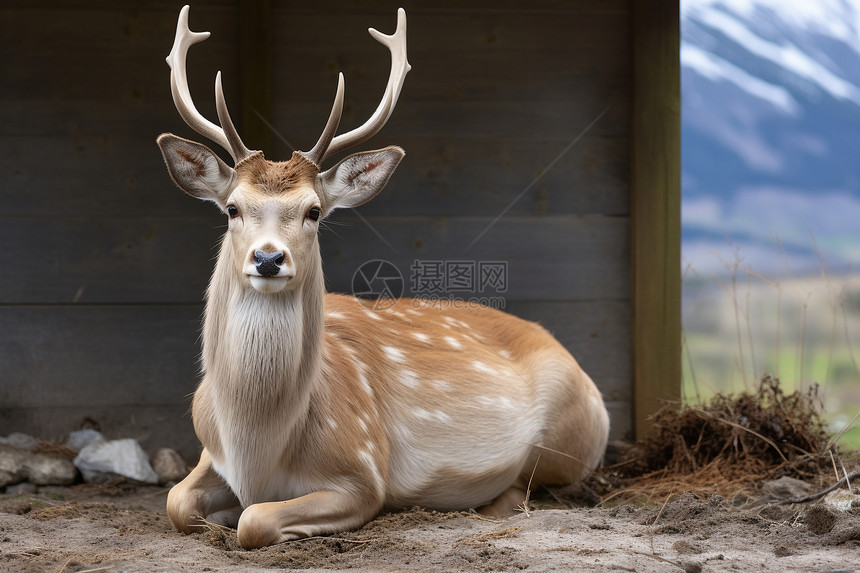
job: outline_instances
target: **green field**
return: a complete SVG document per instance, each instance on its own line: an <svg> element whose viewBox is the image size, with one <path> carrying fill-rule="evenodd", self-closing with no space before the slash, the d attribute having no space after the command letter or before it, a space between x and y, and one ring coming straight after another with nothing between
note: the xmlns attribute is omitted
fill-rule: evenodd
<svg viewBox="0 0 860 573"><path fill-rule="evenodd" d="M860 373L857 366L860 355L860 276L795 278L773 281L740 271L733 284L730 279L685 280L683 307L684 335L683 362L683 397L688 404L706 400L718 392L733 393L753 389L762 375L771 374L779 378L785 391L804 390L814 383L819 385L825 418L834 433L845 427L860 409ZM856 419L839 441L841 449L860 449L860 424Z"/></svg>

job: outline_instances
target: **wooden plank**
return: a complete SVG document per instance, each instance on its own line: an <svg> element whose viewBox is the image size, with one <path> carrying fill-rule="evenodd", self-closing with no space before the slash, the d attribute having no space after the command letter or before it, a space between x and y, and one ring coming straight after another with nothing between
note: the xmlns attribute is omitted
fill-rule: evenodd
<svg viewBox="0 0 860 573"><path fill-rule="evenodd" d="M587 136L568 149L570 141L551 141L510 137L454 138L448 141L423 137L394 140L405 145L406 156L386 189L361 209L364 216L416 216L427 215L490 216L508 207L510 216L600 214L614 216L627 216L629 209L627 182L628 146L626 138L610 138Z"/></svg>
<svg viewBox="0 0 860 573"><path fill-rule="evenodd" d="M48 306L0 306L0 362L3 366L3 383L0 387L0 435L20 430L48 439L59 439L71 430L78 429L85 415L97 420L109 437L136 437L151 451L163 445L178 448L190 460L198 449L187 413L190 404L188 395L195 389L198 378L198 343L202 304L158 306Z"/></svg>
<svg viewBox="0 0 860 573"><path fill-rule="evenodd" d="M633 2L632 46L633 50L631 129L631 241L633 304L635 426L637 437L641 437L651 426L648 417L658 409L664 400L680 400L681 373L680 186L680 124L679 3L675 0L646 3Z"/></svg>
<svg viewBox="0 0 860 573"><path fill-rule="evenodd" d="M217 210L210 204L206 204L185 194L171 181L154 137L147 136L133 139L124 139L111 136L86 136L71 138L62 136L42 137L0 136L0 147L6 151L0 154L0 201L4 206L3 217L84 217L88 218L111 217L127 218L131 216L181 218L210 218Z"/></svg>
<svg viewBox="0 0 860 573"><path fill-rule="evenodd" d="M74 139L83 135L108 134L115 137L130 133L157 135L160 130L180 129L179 133L187 133L174 109L169 88L169 69L165 61L173 43L179 6L168 10L86 10L72 7L51 9L47 18L45 10L5 10L0 21L0 68L4 81L0 87L0 135L63 135ZM235 13L222 8L210 9L195 4L191 18L192 30L212 30L213 36L202 45L191 50L188 61L189 86L200 111L209 118L215 118L213 82L217 70L222 69L227 100L237 102L239 78L237 68Z"/></svg>
<svg viewBox="0 0 860 573"><path fill-rule="evenodd" d="M360 265L373 259L384 259L396 265L404 279L407 291L411 288L414 261L502 261L507 264L508 290L501 295L507 300L627 300L629 296L628 222L626 218L582 217L503 217L494 222L493 218L444 217L428 218L411 217L371 218L363 221L349 214L335 216L329 228L334 232L321 234L323 265L329 290L349 293L353 276ZM448 293L432 291L427 296L469 296L464 292ZM480 296L495 296L491 288ZM484 235L468 248L485 231Z"/></svg>
<svg viewBox="0 0 860 573"><path fill-rule="evenodd" d="M262 150L267 157L272 157L272 147L273 135L269 127L258 118L271 118L271 79L272 75L271 56L271 0L239 0L238 5L238 18L239 30L238 45L239 67L241 82L240 97L241 123L238 127L243 141L249 149Z"/></svg>
<svg viewBox="0 0 860 573"><path fill-rule="evenodd" d="M145 451L152 456L158 448L169 447L180 453L188 464L195 465L199 457L201 447L194 432L190 416L188 399L172 404L161 404L149 406L124 404L59 406L11 407L5 404L0 405L0 436L15 432L23 432L48 441L63 441L70 432L81 428L85 420L95 421L108 439L134 438L140 442Z"/></svg>
<svg viewBox="0 0 860 573"><path fill-rule="evenodd" d="M626 16L561 16L553 14L455 15L447 14L424 14L410 20L409 58L413 66L386 135L398 134L393 128L408 134L456 136L536 135L543 138L549 133L569 140L576 125L585 126L607 106L611 111L595 129L598 134L626 134L629 65ZM273 51L274 69L286 72L274 75L274 126L285 126L287 140L301 147L306 136L312 142L326 119L338 71L343 71L347 80L346 101L342 130L357 126L373 111L388 75L388 59L378 45L366 36L363 24L383 27L374 14L358 18L345 14L281 14L274 12L278 22Z"/></svg>
<svg viewBox="0 0 860 573"><path fill-rule="evenodd" d="M563 154L569 142L550 142L521 138L455 139L446 143L426 138L413 138L405 142L407 154L387 188L361 211L366 216L441 216L451 214L474 216L493 215L510 205L510 216L587 214L628 215L629 205L627 183L628 144L625 138L585 137ZM0 137L0 147L7 149L0 157L0 199L4 206L4 216L128 217L131 213L149 217L206 217L214 209L186 195L172 183L152 136L118 140L115 136L49 137ZM561 158L544 174L542 170L562 154Z"/></svg>
<svg viewBox="0 0 860 573"><path fill-rule="evenodd" d="M329 289L348 293L355 270L365 261L382 258L392 261L408 279L413 260L450 260L505 261L508 265L510 287L503 297L512 300L575 300L628 299L628 224L626 218L581 217L504 217L494 224L492 218L401 217L364 219L369 225L349 213L333 217L329 226L334 232L322 232L320 241ZM199 302L212 269L217 241L225 226L221 214L210 219L108 218L8 218L0 226L0 243L9 246L0 252L0 267L17 270L0 276L0 300L9 303L104 303ZM465 248L485 229L489 229L470 251Z"/></svg>
<svg viewBox="0 0 860 573"><path fill-rule="evenodd" d="M201 301L217 252L215 246L225 224L224 218L218 214L214 219L70 218L5 218L0 226L0 266L11 271L0 274L0 301L7 303L115 303L178 302L195 303Z"/></svg>
<svg viewBox="0 0 860 573"><path fill-rule="evenodd" d="M40 11L49 10L72 10L110 12L138 12L161 11L178 12L177 3L172 0L136 0L132 3L124 2L117 2L113 0L76 0L72 2L65 0L4 0L3 10L10 12L22 10ZM234 10L236 0L205 0L201 2L195 2L195 6L199 5L201 9Z"/></svg>
<svg viewBox="0 0 860 573"><path fill-rule="evenodd" d="M186 395L196 388L202 303L187 305L112 306L62 305L0 306L0 361L3 365L3 384L0 388L0 404L6 407L35 407L186 404Z"/></svg>

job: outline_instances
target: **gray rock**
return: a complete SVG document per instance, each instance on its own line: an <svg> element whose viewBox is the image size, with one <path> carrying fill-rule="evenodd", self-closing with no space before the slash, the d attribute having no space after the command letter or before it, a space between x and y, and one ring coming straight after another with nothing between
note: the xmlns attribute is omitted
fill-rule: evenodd
<svg viewBox="0 0 860 573"><path fill-rule="evenodd" d="M74 483L76 475L75 467L69 460L52 454L29 451L0 444L0 487L27 480L38 485L66 485Z"/></svg>
<svg viewBox="0 0 860 573"><path fill-rule="evenodd" d="M19 482L27 478L24 468L24 462L28 453L27 451L0 444L0 487Z"/></svg>
<svg viewBox="0 0 860 573"><path fill-rule="evenodd" d="M33 453L25 463L25 468L30 482L37 485L66 485L74 483L77 474L77 470L71 461L67 459L42 453Z"/></svg>
<svg viewBox="0 0 860 573"><path fill-rule="evenodd" d="M0 444L7 445L26 450L36 450L39 446L39 440L30 435L18 432L14 432L5 437L0 437Z"/></svg>
<svg viewBox="0 0 860 573"><path fill-rule="evenodd" d="M175 451L169 448L160 448L154 455L151 460L152 467L158 476L160 485L170 482L178 482L188 475L188 470L187 465L182 457Z"/></svg>
<svg viewBox="0 0 860 573"><path fill-rule="evenodd" d="M784 476L778 479L763 483L761 491L766 500L780 500L796 498L800 498L810 494L812 490L812 485L794 478Z"/></svg>
<svg viewBox="0 0 860 573"><path fill-rule="evenodd" d="M34 494L38 492L38 487L30 482L22 482L17 484L8 486L5 492L8 495L25 495Z"/></svg>
<svg viewBox="0 0 860 573"><path fill-rule="evenodd" d="M67 446L74 451L80 452L83 448L96 441L105 441L104 436L98 431L91 429L85 429L71 432L70 431L67 442Z"/></svg>
<svg viewBox="0 0 860 573"><path fill-rule="evenodd" d="M86 482L99 483L118 475L146 483L158 484L158 476L150 465L147 456L137 441L131 438L109 441L95 441L83 448L75 459L74 464L81 472Z"/></svg>

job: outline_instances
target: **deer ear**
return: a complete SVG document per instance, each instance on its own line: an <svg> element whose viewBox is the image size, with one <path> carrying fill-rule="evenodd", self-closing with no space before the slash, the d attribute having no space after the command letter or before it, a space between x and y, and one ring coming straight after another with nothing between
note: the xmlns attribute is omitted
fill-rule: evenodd
<svg viewBox="0 0 860 573"><path fill-rule="evenodd" d="M159 136L157 142L161 150L171 178L186 193L198 199L213 201L223 209L226 201L236 184L237 180L236 172L205 146L167 133Z"/></svg>
<svg viewBox="0 0 860 573"><path fill-rule="evenodd" d="M350 208L359 206L370 200L382 190L406 153L400 147L392 146L380 150L357 153L347 157L330 169L317 176L317 191L320 196L326 214L337 208Z"/></svg>

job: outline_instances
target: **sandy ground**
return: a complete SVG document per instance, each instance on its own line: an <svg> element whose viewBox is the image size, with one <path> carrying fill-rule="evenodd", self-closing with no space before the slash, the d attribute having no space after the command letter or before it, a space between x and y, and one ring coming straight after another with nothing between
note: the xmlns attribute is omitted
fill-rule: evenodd
<svg viewBox="0 0 860 573"><path fill-rule="evenodd" d="M52 572L270 571L281 570L378 572L383 571L634 571L639 572L688 571L860 571L860 507L838 515L820 505L752 507L748 499L742 509L716 495L704 500L687 493L671 497L665 505L587 509L538 509L503 520L490 520L471 513L441 513L418 510L382 515L359 531L326 538L315 538L252 551L241 550L233 530L217 529L187 536L174 531L164 511L166 489L153 487L117 489L89 486L43 489L34 496L0 496L0 571Z"/></svg>

